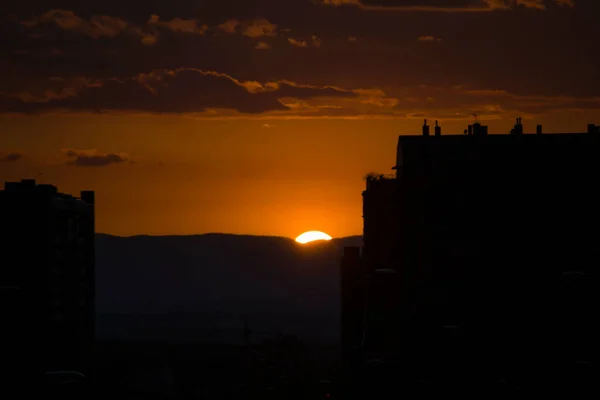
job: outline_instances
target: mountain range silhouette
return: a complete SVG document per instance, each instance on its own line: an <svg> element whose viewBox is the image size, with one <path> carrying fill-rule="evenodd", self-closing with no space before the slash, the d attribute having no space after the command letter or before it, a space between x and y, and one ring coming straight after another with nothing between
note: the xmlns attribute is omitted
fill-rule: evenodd
<svg viewBox="0 0 600 400"><path fill-rule="evenodd" d="M236 343L242 341L244 325L257 333L282 333L296 335L304 341L333 343L339 340L339 262L344 246L361 246L361 235L302 245L289 238L224 234L210 234L190 236L144 236L122 237L98 234L96 240L96 291L97 323L96 330L98 339L127 340L161 340L191 342L221 342Z"/></svg>

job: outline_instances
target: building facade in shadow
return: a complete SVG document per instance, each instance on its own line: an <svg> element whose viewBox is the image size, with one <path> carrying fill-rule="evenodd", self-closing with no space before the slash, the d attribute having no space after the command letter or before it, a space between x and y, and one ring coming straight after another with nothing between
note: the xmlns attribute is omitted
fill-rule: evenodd
<svg viewBox="0 0 600 400"><path fill-rule="evenodd" d="M597 229L600 223L600 194L595 183L600 175L600 132L597 126L589 124L587 133L544 134L539 125L536 134L524 134L521 118L507 135L489 135L486 127L478 123L472 125L461 135L443 135L437 121L433 136L426 121L421 135L399 137L395 176L369 176L363 196L364 246L360 255L357 250L348 249L342 265L343 296L342 301L344 347L347 355L358 350L363 364L378 359L397 369L396 373L412 382L434 382L455 385L467 376L474 382L521 382L513 387L559 382L573 365L588 365L595 332L592 309L596 270L600 256Z"/></svg>
<svg viewBox="0 0 600 400"><path fill-rule="evenodd" d="M84 190L79 198L60 193L51 185L36 184L35 180L24 180L20 182L7 182L0 192L0 253L2 258L0 272L0 287L2 319L2 374L6 381L25 388L30 387L52 375L51 380L62 371L71 371L86 375L91 371L91 359L94 334L95 303L94 298L95 233L94 192Z"/></svg>

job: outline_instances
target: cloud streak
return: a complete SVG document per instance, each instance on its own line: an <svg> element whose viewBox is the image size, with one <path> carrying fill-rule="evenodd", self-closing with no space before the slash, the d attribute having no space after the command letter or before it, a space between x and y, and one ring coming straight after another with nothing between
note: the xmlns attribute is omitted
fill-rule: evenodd
<svg viewBox="0 0 600 400"><path fill-rule="evenodd" d="M254 48L257 50L267 50L271 49L271 45L265 42L263 42L261 41L256 44Z"/></svg>
<svg viewBox="0 0 600 400"><path fill-rule="evenodd" d="M124 163L130 160L129 155L122 153L100 153L95 150L83 150L67 149L63 151L68 159L67 164L79 167L103 167L111 165Z"/></svg>
<svg viewBox="0 0 600 400"><path fill-rule="evenodd" d="M15 162L20 160L24 157L22 153L12 152L4 154L0 153L0 162L7 162L5 163Z"/></svg>
<svg viewBox="0 0 600 400"><path fill-rule="evenodd" d="M261 18L246 23L242 29L242 34L249 37L253 38L257 38L265 36L276 36L277 32L277 25L273 24L265 18Z"/></svg>
<svg viewBox="0 0 600 400"><path fill-rule="evenodd" d="M546 3L552 3L564 7L574 7L574 0L314 0L316 3L329 6L354 6L365 10L386 11L410 11L433 12L487 12L499 10L510 10L518 7L522 7L542 10L546 9Z"/></svg>
<svg viewBox="0 0 600 400"><path fill-rule="evenodd" d="M143 31L139 26L129 23L121 18L104 15L93 15L89 20L79 17L72 11L68 10L54 9L28 20L22 21L21 24L28 28L38 28L47 25L53 25L64 31L82 35L90 37L94 39L107 38L114 38L120 35L125 34L139 38L142 43L147 44L155 43L149 39L149 34Z"/></svg>
<svg viewBox="0 0 600 400"><path fill-rule="evenodd" d="M183 68L174 70L157 70L127 79L109 79L94 85L82 85L76 90L72 89L69 96L56 96L46 97L20 96L4 97L4 101L0 101L0 111L7 112L41 113L58 110L105 112L110 111L141 111L153 113L196 113L214 109L229 109L248 114L253 114L271 111L289 111L291 107L283 99L297 99L304 100L322 97L330 98L357 97L355 92L331 86L316 86L297 83L285 80L263 82L239 80L227 74L190 68Z"/></svg>
<svg viewBox="0 0 600 400"><path fill-rule="evenodd" d="M437 37L428 35L429 36L419 36L417 40L421 42L439 42L443 39Z"/></svg>
<svg viewBox="0 0 600 400"><path fill-rule="evenodd" d="M244 81L223 73L186 68L174 70L156 70L127 79L110 79L94 85L81 85L77 92L65 97L46 97L39 99L24 97L0 97L0 111L6 113L72 113L91 112L137 114L182 114L188 117L206 119L273 119L338 118L343 119L366 118L391 118L395 119L425 117L442 119L469 119L472 112L478 114L484 119L511 118L515 115L531 116L564 110L592 110L600 108L600 97L546 96L519 95L503 90L487 90L474 87L449 86L409 86L401 88L389 88L389 92L374 88L367 89L301 84L288 80L266 81ZM85 152L70 153L75 164L93 164L108 160L118 164L118 159Z"/></svg>
<svg viewBox="0 0 600 400"><path fill-rule="evenodd" d="M308 43L306 41L294 39L295 38L288 38L288 42L292 45L298 47L306 48L308 45Z"/></svg>
<svg viewBox="0 0 600 400"><path fill-rule="evenodd" d="M149 26L153 26L165 28L175 32L194 34L203 36L209 29L208 25L204 25L200 24L198 20L194 19L187 19L175 18L171 20L165 21L160 21L160 17L157 15L152 15L147 23Z"/></svg>

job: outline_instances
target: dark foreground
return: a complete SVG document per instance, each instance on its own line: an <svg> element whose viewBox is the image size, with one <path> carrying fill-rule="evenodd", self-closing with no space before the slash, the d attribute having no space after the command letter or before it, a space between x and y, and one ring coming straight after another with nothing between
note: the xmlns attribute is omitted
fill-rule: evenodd
<svg viewBox="0 0 600 400"><path fill-rule="evenodd" d="M126 399L308 399L337 397L334 386L339 369L339 351L333 346L306 346L293 338L281 337L261 344L248 346L147 343L105 342L97 344L95 387L94 392L98 398L106 399L115 396Z"/></svg>
<svg viewBox="0 0 600 400"><path fill-rule="evenodd" d="M305 345L291 337L280 337L260 344L247 346L180 344L156 342L102 342L97 344L94 384L79 387L74 383L54 385L53 393L63 398L130 399L355 399L437 399L448 397L487 399L525 399L549 397L563 399L578 399L597 398L598 389L591 362L562 362L534 365L523 363L508 374L468 362L468 357L461 357L460 351L448 349L452 354L438 354L437 359L430 359L408 366L405 362L371 354L365 360L360 357L348 359L353 369L343 368L339 349L335 346Z"/></svg>

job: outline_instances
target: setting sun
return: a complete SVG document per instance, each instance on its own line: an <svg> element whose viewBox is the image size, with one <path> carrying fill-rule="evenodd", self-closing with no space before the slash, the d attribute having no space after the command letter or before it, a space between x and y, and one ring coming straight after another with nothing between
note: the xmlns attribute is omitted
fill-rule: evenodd
<svg viewBox="0 0 600 400"><path fill-rule="evenodd" d="M296 238L296 242L303 244L309 243L315 241L319 241L321 240L328 241L332 240L332 237L327 234L323 232L317 231L309 231L304 233L303 233Z"/></svg>

